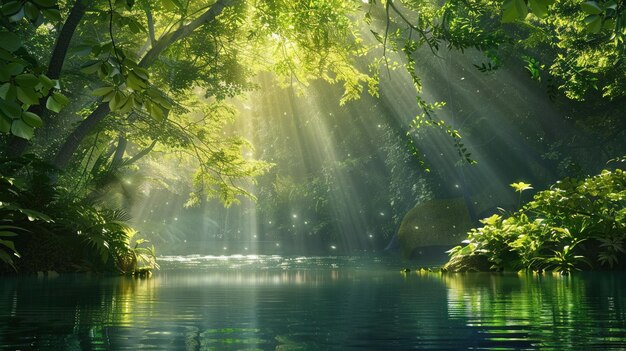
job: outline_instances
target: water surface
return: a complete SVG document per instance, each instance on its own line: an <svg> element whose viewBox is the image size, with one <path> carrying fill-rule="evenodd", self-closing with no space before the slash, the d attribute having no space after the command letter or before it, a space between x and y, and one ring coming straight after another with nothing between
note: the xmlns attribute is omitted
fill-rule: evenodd
<svg viewBox="0 0 626 351"><path fill-rule="evenodd" d="M626 350L626 275L622 273L585 273L568 277L507 274L465 274L399 273L400 262L376 257L184 256L170 256L161 258L162 269L149 279L79 275L40 277L1 278L0 283L0 349L15 350L406 350L415 349L454 350Z"/></svg>

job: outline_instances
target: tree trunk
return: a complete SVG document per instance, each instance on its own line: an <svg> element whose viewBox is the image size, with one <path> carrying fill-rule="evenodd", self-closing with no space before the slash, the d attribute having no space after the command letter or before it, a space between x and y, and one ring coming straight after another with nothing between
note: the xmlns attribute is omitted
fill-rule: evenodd
<svg viewBox="0 0 626 351"><path fill-rule="evenodd" d="M123 157L126 151L127 145L127 140L121 133L118 138L118 144L110 166L112 170L117 168L121 165L123 161Z"/></svg>
<svg viewBox="0 0 626 351"><path fill-rule="evenodd" d="M56 40L46 74L50 79L58 79L60 75L71 40L77 27L85 13L87 7L84 0L76 0ZM25 152L28 145L28 140L18 137L12 136L7 145L7 151L9 156L17 157L22 155ZM40 116L46 126L49 122L49 116L45 108L46 100L49 96L44 96L39 100L39 104L30 107L29 111Z"/></svg>
<svg viewBox="0 0 626 351"><path fill-rule="evenodd" d="M65 169L71 159L72 156L84 138L107 116L110 111L108 103L101 103L86 119L82 121L74 131L66 138L64 143L59 150L54 158L53 165L60 169Z"/></svg>
<svg viewBox="0 0 626 351"><path fill-rule="evenodd" d="M153 142L146 148L142 150L126 161L125 165L129 165L137 161L145 156L149 153L150 153L157 143L157 140L153 140Z"/></svg>
<svg viewBox="0 0 626 351"><path fill-rule="evenodd" d="M236 5L242 0L219 0L203 14L188 24L181 27L175 31L157 40L139 63L139 66L146 68L153 64L164 50L177 41L184 38L203 25L212 21L221 14L224 8ZM107 103L101 103L83 122L81 122L78 126L67 138L55 157L54 164L58 169L64 169L68 164L72 156L79 146L81 141L102 121L110 111Z"/></svg>

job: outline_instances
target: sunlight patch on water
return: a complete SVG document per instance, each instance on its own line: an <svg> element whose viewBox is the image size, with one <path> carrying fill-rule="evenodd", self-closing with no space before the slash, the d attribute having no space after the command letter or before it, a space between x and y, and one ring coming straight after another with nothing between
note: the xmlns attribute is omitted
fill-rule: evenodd
<svg viewBox="0 0 626 351"><path fill-rule="evenodd" d="M197 255L175 256L160 256L159 261L163 271L178 270L190 268L204 270L241 271L249 271L256 272L260 271L285 270L302 270L367 269L373 271L387 271L391 266L394 270L400 264L394 260L384 260L379 257L333 256L297 256L289 257L277 255L247 255L235 254L233 255Z"/></svg>

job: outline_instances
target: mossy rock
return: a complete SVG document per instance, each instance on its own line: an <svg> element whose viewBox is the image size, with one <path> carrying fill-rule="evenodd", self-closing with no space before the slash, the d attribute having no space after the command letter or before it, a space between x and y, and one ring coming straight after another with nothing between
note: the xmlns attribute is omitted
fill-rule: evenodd
<svg viewBox="0 0 626 351"><path fill-rule="evenodd" d="M448 246L452 247L460 244L465 238L468 231L473 226L470 215L463 198L456 198L452 199L442 199L432 200L418 204L406 214L401 223L398 233L398 238L403 256L410 257L417 248L433 246Z"/></svg>

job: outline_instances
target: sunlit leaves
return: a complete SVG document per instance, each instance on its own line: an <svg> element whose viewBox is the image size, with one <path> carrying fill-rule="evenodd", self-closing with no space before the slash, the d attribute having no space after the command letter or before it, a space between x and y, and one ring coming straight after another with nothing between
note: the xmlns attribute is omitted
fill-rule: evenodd
<svg viewBox="0 0 626 351"><path fill-rule="evenodd" d="M524 19L528 13L528 7L525 0L504 0L503 6L503 10L502 21L505 22L512 22L516 20Z"/></svg>
<svg viewBox="0 0 626 351"><path fill-rule="evenodd" d="M518 182L510 184L511 187L515 189L515 191L520 193L527 190L533 189L533 186L532 188L531 184L523 182Z"/></svg>
<svg viewBox="0 0 626 351"><path fill-rule="evenodd" d="M539 192L523 209L504 218L499 215L494 215L481 221L485 227L474 229L468 234L468 245L465 249L457 248L451 254L450 268L455 269L460 267L467 268L462 262L466 262L471 265L471 256L479 255L487 259L492 263L491 269L508 269L555 270L566 273L581 268L614 267L625 259L623 244L626 239L626 216L623 215L626 196L626 172L622 169L616 169L612 171L606 170L595 176L583 180L565 179L554 184L550 189ZM520 192L531 189L530 184L522 182L510 184L516 191ZM578 245L584 241L584 245Z"/></svg>
<svg viewBox="0 0 626 351"><path fill-rule="evenodd" d="M43 75L40 68L36 66L36 60L29 52L23 41L26 37L22 37L16 32L9 32L2 30L0 36L0 132L12 134L22 138L29 139L33 137L35 128L41 127L43 123L40 116L28 111L31 106L38 105L58 87L58 82ZM5 27L10 29L14 26L18 26L20 21L25 18L36 28L46 20L55 21L60 19L59 11L56 0L30 0L28 1L7 1L0 7L0 12L5 22ZM61 94L54 92L59 96L59 100L65 99Z"/></svg>
<svg viewBox="0 0 626 351"><path fill-rule="evenodd" d="M166 9L170 11L173 11L179 9L183 9L183 5L181 1L182 0L162 0L160 1L165 8Z"/></svg>
<svg viewBox="0 0 626 351"><path fill-rule="evenodd" d="M46 107L50 110L55 112L58 113L60 112L62 108L69 104L69 99L63 95L57 92L54 92L47 98L46 103Z"/></svg>

